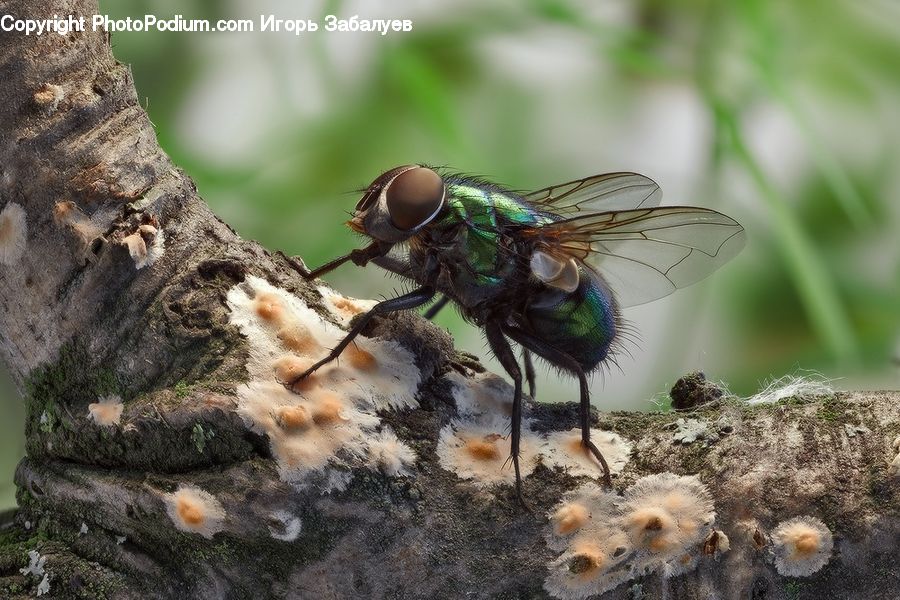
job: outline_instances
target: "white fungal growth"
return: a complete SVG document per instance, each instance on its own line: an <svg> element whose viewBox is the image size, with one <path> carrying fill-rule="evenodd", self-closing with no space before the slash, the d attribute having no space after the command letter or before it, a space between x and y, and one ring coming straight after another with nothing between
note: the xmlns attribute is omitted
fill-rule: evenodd
<svg viewBox="0 0 900 600"><path fill-rule="evenodd" d="M277 510L270 514L274 526L270 525L268 529L272 538L281 541L290 542L294 541L298 538L302 528L302 523L300 518L285 510Z"/></svg>
<svg viewBox="0 0 900 600"><path fill-rule="evenodd" d="M325 286L319 286L317 289L322 296L325 306L338 322L347 327L354 316L368 311L378 303L374 300L358 299L344 296Z"/></svg>
<svg viewBox="0 0 900 600"><path fill-rule="evenodd" d="M345 470L331 469L326 472L324 480L317 482L318 488L322 494L329 494L333 492L339 492L345 490L352 479L352 472Z"/></svg>
<svg viewBox="0 0 900 600"><path fill-rule="evenodd" d="M489 373L477 374L466 377L456 372L452 372L445 377L450 383L459 416L441 429L438 442L437 453L440 465L463 479L472 480L475 485L482 488L489 488L501 484L511 484L515 482L515 472L509 459L511 448L509 435L512 404L514 392L512 386L501 377ZM532 431L528 418L523 418L520 448L520 473L523 478L532 472L536 464L541 441L540 436Z"/></svg>
<svg viewBox="0 0 900 600"><path fill-rule="evenodd" d="M46 557L42 557L36 550L28 551L29 563L26 567L20 569L20 573L27 575L31 574L36 576L40 576L44 574L44 565L46 561Z"/></svg>
<svg viewBox="0 0 900 600"><path fill-rule="evenodd" d="M551 596L564 600L578 600L602 594L630 580L633 576L627 561L629 554L625 549L629 540L621 531L609 530L590 540L580 538L571 545L570 549L549 564L550 574L544 584L544 588Z"/></svg>
<svg viewBox="0 0 900 600"><path fill-rule="evenodd" d="M810 373L803 375L787 375L769 382L760 392L745 400L750 405L776 403L785 399L794 397L802 399L833 395L835 389L831 386L832 381L817 373Z"/></svg>
<svg viewBox="0 0 900 600"><path fill-rule="evenodd" d="M668 472L641 478L620 497L590 483L566 495L550 515L551 529L547 535L548 547L563 553L549 565L550 575L543 586L552 596L566 600L581 599L601 594L635 577L653 572L669 577L686 572L696 567L703 552L727 551L728 542L723 533L716 541L720 544L716 549L710 545L714 513L710 494L696 477L680 477Z"/></svg>
<svg viewBox="0 0 900 600"><path fill-rule="evenodd" d="M89 528L85 522L82 522L79 531L79 536L81 536L85 535L89 532Z"/></svg>
<svg viewBox="0 0 900 600"><path fill-rule="evenodd" d="M146 263L148 255L148 249L146 243L139 233L136 232L122 239L122 243L128 250L130 255L136 266L138 268Z"/></svg>
<svg viewBox="0 0 900 600"><path fill-rule="evenodd" d="M509 422L507 418L475 420L456 419L442 429L439 436L437 454L441 466L463 479L471 479L476 486L488 487L503 483L515 483L515 474L511 462L507 464L510 451L510 441L508 437ZM532 472L537 462L537 451L541 439L526 427L523 427L520 448L520 470L523 478Z"/></svg>
<svg viewBox="0 0 900 600"><path fill-rule="evenodd" d="M390 428L386 427L369 442L370 453L369 458L371 466L379 469L385 474L392 477L403 475L410 475L409 467L415 463L416 455L414 451L400 440Z"/></svg>
<svg viewBox="0 0 900 600"><path fill-rule="evenodd" d="M338 359L288 389L284 386L339 343L346 332L319 316L299 298L258 278L248 277L246 281L231 289L228 295L231 320L248 340L250 355L247 367L252 380L238 389L237 411L252 430L268 437L282 479L300 487L315 485L323 492L344 489L351 479L350 467L363 466L392 475L405 474L415 460L414 454L388 429L379 431L381 424L377 411L414 407L420 375L409 352L396 343L359 336Z"/></svg>
<svg viewBox="0 0 900 600"><path fill-rule="evenodd" d="M541 446L544 464L548 466L557 466L566 470L568 474L575 476L601 477L603 473L602 466L590 450L582 444L580 428L567 431L549 433ZM590 432L591 440L604 456L613 475L621 473L629 459L632 447L630 442L616 433L592 428Z"/></svg>
<svg viewBox="0 0 900 600"><path fill-rule="evenodd" d="M120 422L124 407L121 397L116 395L113 395L100 398L99 402L89 404L88 409L88 418L98 425L107 427L118 425Z"/></svg>
<svg viewBox="0 0 900 600"><path fill-rule="evenodd" d="M863 425L853 425L849 423L844 423L844 431L848 438L854 438L858 435L867 435L871 434L871 430L867 427Z"/></svg>
<svg viewBox="0 0 900 600"><path fill-rule="evenodd" d="M771 536L775 567L781 575L800 577L808 576L818 571L829 561L833 547L832 534L826 525L818 519L810 516L803 516L790 519L779 524L773 532Z"/></svg>
<svg viewBox="0 0 900 600"><path fill-rule="evenodd" d="M220 502L211 494L195 486L181 484L175 492L163 495L169 517L179 530L192 533L196 533L210 540L214 534L224 529L225 511Z"/></svg>
<svg viewBox="0 0 900 600"><path fill-rule="evenodd" d="M566 493L561 502L548 514L552 528L546 538L549 547L555 550L563 550L576 535L592 537L596 537L598 527L605 532L614 527L620 511L621 497L614 493L606 491L592 482Z"/></svg>
<svg viewBox="0 0 900 600"><path fill-rule="evenodd" d="M671 473L660 473L641 478L632 487L625 491L622 509L622 523L635 547L642 550L655 563L679 559L681 554L702 542L711 530L710 526L715 518L711 496L705 487L696 476L678 476Z"/></svg>
<svg viewBox="0 0 900 600"><path fill-rule="evenodd" d="M616 494L606 491L593 484L587 484L565 495L562 502L549 514L552 527L546 537L549 547L563 553L549 564L550 574L545 582L544 588L556 598L569 599L579 599L601 594L627 581L632 577L631 566L628 562L633 553L630 541L625 533L617 524L621 500Z"/></svg>
<svg viewBox="0 0 900 600"><path fill-rule="evenodd" d="M506 464L510 450L509 437L514 389L506 380L492 373L475 374L467 377L452 371L446 378L450 384L459 417L442 429L437 450L441 466L456 473L463 479L471 479L482 487L515 481L512 468L501 471L500 467ZM521 473L523 477L532 472L537 460L541 460L547 467L560 467L575 476L601 477L603 473L602 466L590 451L582 445L580 428L543 435L533 431L530 420L526 417L522 422L522 437L520 459ZM616 433L593 429L590 437L608 462L612 474L620 473L628 461L632 445Z"/></svg>
<svg viewBox="0 0 900 600"><path fill-rule="evenodd" d="M452 393L458 413L465 417L480 417L488 415L500 415L511 416L513 399L513 389L505 379L493 373L477 373L470 377L466 377L454 371L445 376L452 386Z"/></svg>
<svg viewBox="0 0 900 600"><path fill-rule="evenodd" d="M11 266L17 264L22 258L25 252L27 244L27 226L25 209L19 204L10 201L0 212L0 264Z"/></svg>

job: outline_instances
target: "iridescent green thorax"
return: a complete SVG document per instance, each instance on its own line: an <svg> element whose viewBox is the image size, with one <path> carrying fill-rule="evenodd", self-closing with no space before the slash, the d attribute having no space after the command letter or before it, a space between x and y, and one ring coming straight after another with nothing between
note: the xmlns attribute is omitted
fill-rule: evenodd
<svg viewBox="0 0 900 600"><path fill-rule="evenodd" d="M515 257L510 255L510 250L502 239L506 228L518 226L533 225L549 221L548 217L535 211L510 194L493 189L489 186L482 187L466 183L447 183L447 210L435 226L451 226L461 223L466 225L465 232L461 239L466 257L478 285L498 285L515 267Z"/></svg>
<svg viewBox="0 0 900 600"><path fill-rule="evenodd" d="M552 221L549 217L536 211L511 194L493 189L488 186L483 187L462 183L448 183L448 203L449 214L444 218L458 218L477 228L496 231L499 225L533 225Z"/></svg>

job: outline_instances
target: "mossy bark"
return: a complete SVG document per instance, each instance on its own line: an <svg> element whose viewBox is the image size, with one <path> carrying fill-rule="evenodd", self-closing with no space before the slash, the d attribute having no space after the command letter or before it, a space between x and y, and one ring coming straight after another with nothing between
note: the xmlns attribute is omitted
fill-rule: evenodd
<svg viewBox="0 0 900 600"><path fill-rule="evenodd" d="M103 33L73 33L67 36L0 36L0 189L2 201L22 204L28 215L28 248L21 265L0 268L0 349L28 403L28 455L17 471L19 510L14 522L0 533L0 596L33 597L41 577L19 573L32 549L45 556L51 597L122 598L542 597L548 563L556 556L545 544L546 514L579 481L563 472L539 466L524 484L533 512L522 511L508 487L487 493L440 468L435 452L439 430L455 413L445 371L481 369L477 359L454 351L443 333L412 314L378 320L367 333L397 340L434 373L419 386L420 409L384 414L382 418L418 455L414 476L392 479L364 470L356 471L346 491L322 497L316 490L299 491L281 480L266 439L251 432L234 411L236 386L246 380L247 345L228 319L225 291L252 273L290 291L324 313L320 295L277 256L240 238L206 208L188 177L175 168L156 143L153 128L139 105L128 68L116 62ZM648 473L698 474L716 499L717 526L731 537L731 549L722 559L704 559L697 570L669 581L648 575L610 593L613 598L897 598L900 588L895 549L900 529L900 491L888 471L900 425L897 393L862 393L752 407L724 399L687 416L707 423L708 436L684 445L673 438L678 414L614 413L597 421L635 442L634 456L614 484L621 490ZM744 524L753 521L763 534L780 521L803 513L818 516L836 533L836 554L825 569L808 579L781 578ZM211 539L175 530L160 497L186 482L213 493L227 510L226 528ZM149 218L157 220L166 240L163 257L151 268L138 269L121 239ZM3 3L3 11L24 18L98 13L95 1L55 0L40 6L22 0ZM570 429L578 421L574 404L534 405L528 409L538 431ZM52 217L59 201L73 201L102 232L98 239L84 240ZM120 395L125 405L120 426L103 428L87 420L88 405L107 395ZM284 510L301 518L302 530L296 541L281 541L273 512ZM47 103L46 85L58 86L59 98Z"/></svg>

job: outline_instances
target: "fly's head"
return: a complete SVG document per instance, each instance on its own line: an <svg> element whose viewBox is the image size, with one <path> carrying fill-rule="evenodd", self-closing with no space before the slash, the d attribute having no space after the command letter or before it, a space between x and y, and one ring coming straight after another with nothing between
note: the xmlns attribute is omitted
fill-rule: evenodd
<svg viewBox="0 0 900 600"><path fill-rule="evenodd" d="M380 176L369 186L357 205L353 217L347 224L354 230L382 242L395 243L405 241L437 217L445 203L446 187L442 177L431 169L418 165L406 165L389 170Z"/></svg>

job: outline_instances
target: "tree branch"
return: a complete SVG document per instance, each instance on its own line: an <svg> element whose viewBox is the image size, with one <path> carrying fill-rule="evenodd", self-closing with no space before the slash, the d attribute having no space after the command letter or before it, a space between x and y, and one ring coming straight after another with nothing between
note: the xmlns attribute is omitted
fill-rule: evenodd
<svg viewBox="0 0 900 600"><path fill-rule="evenodd" d="M900 592L895 549L900 529L900 493L890 467L900 429L897 393L857 393L751 407L737 400L719 400L689 414L606 414L595 421L609 432L608 449L622 451L615 486L625 500L596 496L617 506L592 512L592 525L578 524L577 507L591 504L566 493L580 486L601 495L589 458L565 453L565 435L578 421L574 404L529 404L526 443L532 445L525 491L534 512L522 511L494 454L506 444L490 431L503 431L506 388L473 358L454 350L445 333L414 315L378 319L365 332L368 337L329 382L342 404L329 418L324 397L279 391L273 374L296 365L271 360L278 343L301 357L300 345L338 333L354 303L302 281L286 261L239 237L207 209L189 178L170 163L137 99L130 72L112 57L107 36L90 32L35 37L4 33L0 41L0 208L23 206L27 228L24 254L0 266L0 350L26 400L28 454L17 470L20 508L14 524L0 535L0 589L5 597L29 597L47 583L52 597L120 598L247 597L543 597L578 597L603 588L602 578L627 570L610 598L896 598ZM803 514L823 521L835 539L828 565L802 580L780 575L778 523ZM715 504L716 521L691 527L670 495L628 511L647 475L698 476L701 483L672 479ZM24 19L99 12L92 0L55 0L39 7L21 0L2 3L2 11ZM630 540L628 551L597 554L619 533ZM303 428L323 432L298 462ZM326 466L312 468L313 450L330 451ZM25 574L31 550L46 561ZM713 530L728 535L731 548L726 551ZM583 537L604 522L605 534Z"/></svg>

